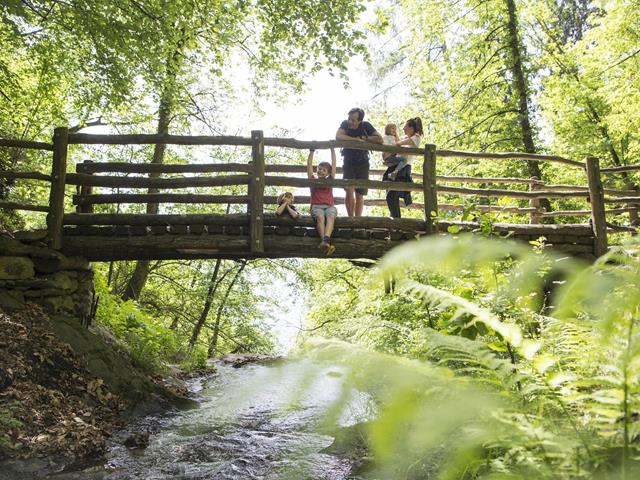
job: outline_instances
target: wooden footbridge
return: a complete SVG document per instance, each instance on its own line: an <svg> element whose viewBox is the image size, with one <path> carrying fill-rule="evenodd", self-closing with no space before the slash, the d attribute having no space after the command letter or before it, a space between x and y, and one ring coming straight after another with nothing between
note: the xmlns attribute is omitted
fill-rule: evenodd
<svg viewBox="0 0 640 480"><path fill-rule="evenodd" d="M52 166L49 172L0 171L0 177L8 181L44 181L50 184L50 205L31 205L18 201L1 201L0 208L47 213L47 240L52 248L97 261L136 259L298 257L323 257L312 218L304 214L298 219L274 216L273 211L277 192L286 189L315 186L362 187L383 192L391 189L413 192L416 202L406 210L410 218L394 219L386 217L338 217L332 243L336 245L335 258L378 258L393 247L419 236L491 229L494 233L529 242L543 237L550 247L572 255L594 258L607 250L607 231L622 230L635 232L635 228L607 223L607 215L629 214L631 220L636 220L640 194L634 190L604 189L602 177L640 168L631 166L600 169L598 158L588 158L583 162L556 156L519 153L478 153L436 149L432 144L421 150L343 141L302 141L278 138L265 138L259 130L249 137L176 136L172 135L95 135L69 132L66 127L55 128L52 144L0 138L0 147L15 149L34 149L52 152ZM308 180L304 165L285 165L265 162L265 148L320 149L345 147L416 155L421 157L413 183L353 180ZM110 145L166 144L246 147L246 163L141 164L131 163L72 162L73 145ZM586 173L584 185L547 185L537 179L521 178L484 178L437 175L438 159L448 157L501 161L511 159L526 161L551 162ZM463 197L477 198L484 203L473 208L476 213L499 212L508 213L521 222L484 224L456 220L455 214L468 209L458 201ZM204 206L218 204L233 206L233 213L161 214L159 204L167 205L172 209L181 204ZM580 210L545 211L540 206L541 199L567 199L584 203ZM146 213L122 213L121 205L147 204ZM558 218L584 219L584 223L546 224L543 219ZM364 205L386 206L384 198L370 198ZM243 193L231 195L214 192L226 186ZM297 205L308 204L309 197L297 196ZM514 199L515 204L504 206L504 198ZM372 170L372 176L381 174L383 170ZM372 165L379 161L372 156Z"/></svg>

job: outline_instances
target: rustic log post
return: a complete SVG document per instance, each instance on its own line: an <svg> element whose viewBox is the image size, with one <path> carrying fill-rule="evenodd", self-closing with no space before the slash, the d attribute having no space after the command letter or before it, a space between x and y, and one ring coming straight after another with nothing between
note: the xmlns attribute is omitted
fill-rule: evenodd
<svg viewBox="0 0 640 480"><path fill-rule="evenodd" d="M250 226L250 248L251 252L264 252L263 225L264 189L265 183L264 179L265 171L264 142L263 131L251 131L252 151L252 158L253 172L250 179L249 186L249 194L250 200L249 204Z"/></svg>
<svg viewBox="0 0 640 480"><path fill-rule="evenodd" d="M437 227L436 218L438 214L438 209L436 183L436 146L428 143L425 147L423 165L423 183L424 201L425 221L426 223L425 230L427 234L432 234L437 233Z"/></svg>
<svg viewBox="0 0 640 480"><path fill-rule="evenodd" d="M599 257L607 252L608 245L604 198L604 193L600 175L599 160L595 157L588 157L586 160L586 167L589 190L589 195L591 206L591 222L594 235L594 254Z"/></svg>
<svg viewBox="0 0 640 480"><path fill-rule="evenodd" d="M541 219L540 210L540 198L531 198L529 201L529 207L536 208L536 211L531 211L529 224L539 224ZM529 185L529 191L534 192L539 189L539 187L542 183L539 178L534 176L535 177L531 177L531 182Z"/></svg>
<svg viewBox="0 0 640 480"><path fill-rule="evenodd" d="M47 217L48 238L50 247L54 249L60 249L62 246L62 230L64 210L64 202L67 158L68 150L68 137L69 133L67 127L58 127L54 129L53 146L53 157L51 177L51 185L49 202L50 208L50 212Z"/></svg>
<svg viewBox="0 0 640 480"><path fill-rule="evenodd" d="M76 190L79 195L83 196L92 194L93 188L91 185L81 184L77 186ZM77 206L76 211L78 213L93 213L94 207L92 203L82 203ZM91 160L86 160L82 163L85 165L93 163ZM93 173L88 173L91 175Z"/></svg>

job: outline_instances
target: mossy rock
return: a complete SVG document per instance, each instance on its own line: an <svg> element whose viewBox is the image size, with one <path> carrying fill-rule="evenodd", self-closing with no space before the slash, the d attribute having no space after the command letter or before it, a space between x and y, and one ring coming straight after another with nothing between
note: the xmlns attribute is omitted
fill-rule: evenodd
<svg viewBox="0 0 640 480"><path fill-rule="evenodd" d="M8 256L6 257L0 257L0 280L25 279L32 278L35 274L33 261L28 258L15 256Z"/></svg>
<svg viewBox="0 0 640 480"><path fill-rule="evenodd" d="M23 307L25 301L23 293L19 291L3 289L0 289L0 307L8 311L16 310Z"/></svg>

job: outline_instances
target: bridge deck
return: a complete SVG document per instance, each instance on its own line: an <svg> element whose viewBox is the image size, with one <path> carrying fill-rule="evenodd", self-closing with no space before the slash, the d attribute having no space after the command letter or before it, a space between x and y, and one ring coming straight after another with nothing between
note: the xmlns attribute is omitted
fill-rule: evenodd
<svg viewBox="0 0 640 480"><path fill-rule="evenodd" d="M280 258L284 257L321 258L325 256L317 247L319 240L312 218L304 216L296 220L267 214L264 218L264 252L250 252L249 215L122 215L114 216L94 214L66 214L62 251L68 255L79 255L94 261L142 259L211 258ZM336 248L333 258L378 258L397 245L426 234L425 222L417 219L393 219L381 217L338 217L332 241ZM552 248L577 256L592 257L594 252L593 230L587 225L545 225L493 224L495 233L527 242L544 236ZM470 222L438 222L438 231L445 234L451 225L455 225L462 231L472 231L479 226Z"/></svg>

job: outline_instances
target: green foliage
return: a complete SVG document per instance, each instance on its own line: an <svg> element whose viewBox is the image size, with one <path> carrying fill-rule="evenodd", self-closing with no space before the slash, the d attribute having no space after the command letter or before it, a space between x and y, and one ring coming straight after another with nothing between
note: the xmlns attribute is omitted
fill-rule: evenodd
<svg viewBox="0 0 640 480"><path fill-rule="evenodd" d="M180 340L176 333L165 326L150 315L142 310L131 301L124 302L110 292L104 281L100 276L96 276L96 294L99 298L99 306L95 317L99 323L108 327L120 341L136 364L150 373L158 373L163 371L166 363L173 363L180 358ZM191 361L196 365L202 362Z"/></svg>
<svg viewBox="0 0 640 480"><path fill-rule="evenodd" d="M455 238L431 238L405 245L390 252L364 289L335 293L328 309L314 305L309 319L317 326L313 331L349 340L362 346L312 341L306 343L315 359L337 362L346 369L350 385L369 393L378 405L378 411L370 426L369 437L377 459L375 475L379 478L635 478L640 471L637 412L640 408L640 335L638 328L640 265L637 240L617 248L591 266L514 243L463 236ZM410 322L397 310L389 315L391 305L414 301ZM382 293L383 279L395 277L396 293ZM349 301L348 313L337 314L339 303ZM339 283L351 282L364 272L355 272ZM321 289L332 291L325 283Z"/></svg>

